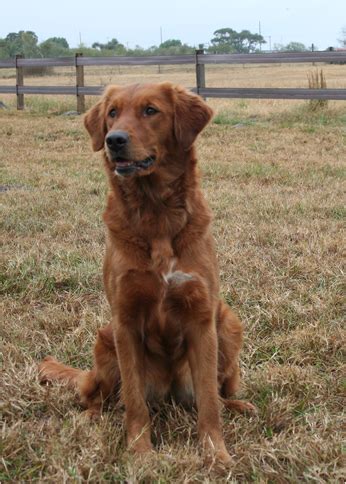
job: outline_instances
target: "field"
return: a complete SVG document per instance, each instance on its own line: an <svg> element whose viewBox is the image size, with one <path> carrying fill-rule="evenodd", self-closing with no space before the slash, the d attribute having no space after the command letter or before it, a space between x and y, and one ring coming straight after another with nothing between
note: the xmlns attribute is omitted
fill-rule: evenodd
<svg viewBox="0 0 346 484"><path fill-rule="evenodd" d="M47 353L77 367L90 367L96 330L109 321L109 311L103 291L101 274L104 240L102 214L107 188L99 154L93 154L80 117L59 115L76 107L74 97L27 97L27 111L14 111L15 98L0 96L10 109L0 111L1 210L2 244L1 269L3 365L0 390L3 417L1 482L156 482L161 483L184 482L333 483L346 481L346 473L342 463L342 430L345 387L343 383L345 330L342 325L343 283L343 253L345 208L346 102L331 102L323 109L312 111L306 101L209 100L217 116L197 141L204 192L214 213L214 230L221 272L221 295L239 313L245 325L246 337L241 364L244 383L240 395L258 406L258 415L250 418L222 412L226 444L235 461L233 468L223 471L204 466L196 439L196 414L168 404L153 414L152 431L157 453L139 461L125 451L122 408L111 408L98 423L86 421L73 393L59 385L40 387L37 377L37 364ZM313 67L302 65L267 68L219 68L210 73L210 86L306 87L306 74ZM194 71L163 68L159 75L156 67L141 71L122 68L120 72L94 71L85 84L167 79L194 86ZM344 66L324 66L328 87L345 87ZM63 84L74 80L65 73L60 76L29 79L26 84ZM1 83L14 84L11 72Z"/></svg>

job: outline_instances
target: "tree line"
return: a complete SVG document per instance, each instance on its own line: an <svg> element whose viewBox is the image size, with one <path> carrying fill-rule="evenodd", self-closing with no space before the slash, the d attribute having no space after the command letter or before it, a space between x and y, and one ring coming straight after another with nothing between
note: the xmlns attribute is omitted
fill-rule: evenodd
<svg viewBox="0 0 346 484"><path fill-rule="evenodd" d="M134 48L129 48L115 38L105 43L95 42L89 48L82 43L76 48L71 48L65 38L61 37L51 37L40 43L35 32L31 31L21 31L14 33L10 33L4 38L0 38L0 57L3 58L13 57L17 54L21 54L28 58L68 56L78 52L88 56L101 56L124 55L130 56L143 55L168 55L191 54L195 52L196 48L203 48L208 51L215 53L244 53L255 52L265 41L263 37L258 34L254 34L247 30L237 32L233 29L225 28L216 31L208 46L201 44L197 46L192 46L185 43L178 39L169 39L157 45L152 46L148 48L144 48L138 45Z"/></svg>
<svg viewBox="0 0 346 484"><path fill-rule="evenodd" d="M64 37L51 37L39 43L37 34L32 31L11 32L4 38L0 38L0 58L11 58L20 53L27 58L70 56L78 52L88 56L112 56L116 55L131 56L158 55L177 55L194 53L196 48L202 49L210 53L253 53L261 50L266 41L262 35L245 30L238 32L231 28L221 28L214 32L213 37L207 45L201 44L193 46L187 44L178 39L170 39L148 48L144 48L138 45L134 48L129 48L115 38L105 43L94 42L90 48L81 43L77 48L71 48ZM275 44L273 50L290 51L304 51L309 50L304 44L297 42L291 42L287 45Z"/></svg>

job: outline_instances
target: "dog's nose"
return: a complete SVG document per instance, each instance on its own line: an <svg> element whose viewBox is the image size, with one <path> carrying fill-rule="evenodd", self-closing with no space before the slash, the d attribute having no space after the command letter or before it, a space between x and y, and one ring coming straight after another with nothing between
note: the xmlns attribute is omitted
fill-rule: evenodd
<svg viewBox="0 0 346 484"><path fill-rule="evenodd" d="M116 151L121 149L125 147L129 141L129 136L127 132L118 130L119 131L113 131L107 134L106 138L105 139L107 145L111 150Z"/></svg>

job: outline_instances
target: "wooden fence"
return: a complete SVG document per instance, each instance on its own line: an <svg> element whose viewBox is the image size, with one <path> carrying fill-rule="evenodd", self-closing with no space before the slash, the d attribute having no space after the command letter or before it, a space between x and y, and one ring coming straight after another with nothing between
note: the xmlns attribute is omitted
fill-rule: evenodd
<svg viewBox="0 0 346 484"><path fill-rule="evenodd" d="M125 57L121 56L111 57L85 57L81 54L77 54L73 57L44 58L36 59L26 59L18 54L15 59L0 60L0 68L16 68L16 86L0 86L0 93L13 94L17 95L17 109L24 110L24 94L38 94L73 95L77 97L77 110L80 114L85 111L85 95L98 95L103 92L104 86L84 86L84 66L104 66L125 65L129 66L148 65L185 65L190 64L195 65L196 77L196 87L191 89L203 97L226 98L288 99L313 99L346 100L346 89L304 89L298 88L294 89L280 88L212 88L206 86L205 65L216 64L261 64L284 63L346 63L346 52L330 52L276 53L254 54L204 54L202 50L197 50L195 54L171 56ZM75 66L76 78L76 86L28 86L24 85L25 68L42 67L60 67L63 66Z"/></svg>

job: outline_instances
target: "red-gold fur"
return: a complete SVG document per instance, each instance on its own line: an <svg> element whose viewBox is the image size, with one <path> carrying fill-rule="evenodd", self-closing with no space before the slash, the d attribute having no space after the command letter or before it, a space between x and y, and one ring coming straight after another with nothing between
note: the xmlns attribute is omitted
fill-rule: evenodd
<svg viewBox="0 0 346 484"><path fill-rule="evenodd" d="M112 314L111 324L99 330L94 350L94 368L90 371L71 369L48 356L40 366L41 381L65 380L78 389L82 401L92 415L99 413L103 402L121 386L121 397L126 409L126 428L129 447L138 452L151 450L149 414L146 401L171 395L184 404L196 401L198 412L198 429L200 438L217 460L226 463L230 461L222 436L219 412L220 398L226 407L242 411L255 409L250 403L229 399L237 390L239 383L239 354L242 343L242 325L226 304L219 300L218 268L210 226L211 214L199 187L194 144L195 139L212 117L212 111L203 100L180 87L166 83L157 85L110 86L102 98L85 116L85 126L91 136L94 150L102 150L111 188L104 216L107 232L106 252L104 262L104 283ZM154 163L126 177L115 174L118 164L104 140L107 134L121 131L130 137L125 158L130 162L154 158Z"/></svg>

